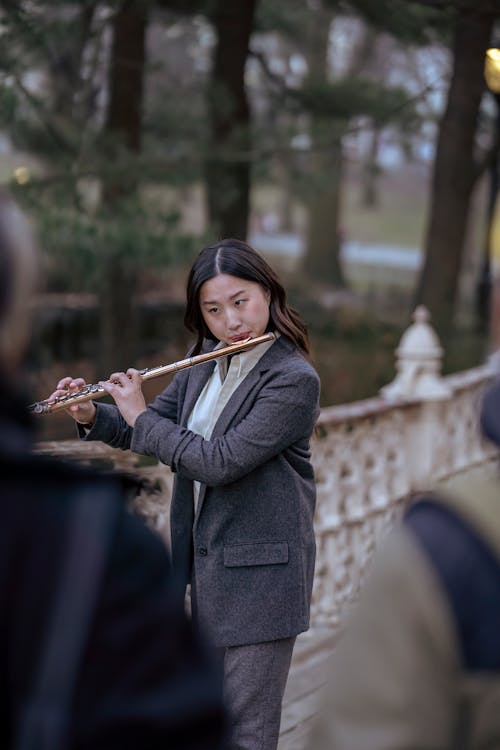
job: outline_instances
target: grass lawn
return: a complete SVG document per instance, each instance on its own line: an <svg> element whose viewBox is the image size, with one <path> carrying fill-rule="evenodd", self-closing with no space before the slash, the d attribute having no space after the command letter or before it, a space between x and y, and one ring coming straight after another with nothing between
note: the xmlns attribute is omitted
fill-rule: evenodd
<svg viewBox="0 0 500 750"><path fill-rule="evenodd" d="M408 166L395 171L387 171L381 174L378 184L378 204L376 208L366 208L361 205L359 181L354 174L346 176L344 187L340 220L340 227L347 240L366 243L393 245L404 247L421 247L425 223L428 183L429 178L422 167ZM259 184L252 190L252 223L258 227L266 215L275 214L278 218L283 215L285 197L278 185ZM304 208L297 200L293 200L289 208L292 229L284 227L282 222L277 231L297 231L304 236L306 228L307 216Z"/></svg>
<svg viewBox="0 0 500 750"><path fill-rule="evenodd" d="M379 202L377 208L366 208L361 205L359 186L352 180L347 182L344 198L342 226L347 239L367 243L393 245L404 247L421 247L425 224L427 193L427 179L420 170L408 168L397 172L383 174L380 179L378 197Z"/></svg>

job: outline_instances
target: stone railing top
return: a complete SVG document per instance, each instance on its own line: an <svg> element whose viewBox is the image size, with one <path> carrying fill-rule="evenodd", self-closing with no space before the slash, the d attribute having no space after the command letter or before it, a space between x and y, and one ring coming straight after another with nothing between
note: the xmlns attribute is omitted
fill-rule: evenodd
<svg viewBox="0 0 500 750"><path fill-rule="evenodd" d="M390 402L380 397L374 397L369 399L361 400L355 402L327 407L322 407L317 424L320 426L327 424L331 425L380 415L405 406L410 404L404 401L394 402Z"/></svg>
<svg viewBox="0 0 500 750"><path fill-rule="evenodd" d="M87 463L105 469L112 468L127 473L133 473L139 469L145 469L158 463L157 459L112 447L99 441L84 441L77 439L58 441L44 441L36 444L35 451L38 455L49 455L69 459L76 459L80 462Z"/></svg>
<svg viewBox="0 0 500 750"><path fill-rule="evenodd" d="M327 424L332 425L379 416L396 409L410 408L417 403L425 401L424 397L409 400L402 397L388 400L380 396L345 404L331 406L322 408L318 421L319 426ZM494 374L490 365L486 364L468 370L444 376L442 380L446 385L450 397L456 392L476 386L483 382L486 383L494 378Z"/></svg>
<svg viewBox="0 0 500 750"><path fill-rule="evenodd" d="M486 382L490 380L494 380L498 376L490 364L485 364L471 369L447 375L444 378L453 391L457 391L474 386L482 382Z"/></svg>

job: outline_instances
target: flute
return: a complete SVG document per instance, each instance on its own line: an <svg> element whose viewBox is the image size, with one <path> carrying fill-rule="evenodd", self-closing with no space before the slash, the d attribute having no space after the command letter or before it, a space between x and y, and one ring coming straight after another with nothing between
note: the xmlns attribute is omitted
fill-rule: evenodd
<svg viewBox="0 0 500 750"><path fill-rule="evenodd" d="M139 373L143 381L180 371L214 359L243 351L256 345L270 341L276 338L274 333L270 332L258 337L246 339L216 350L184 359L170 364L140 370ZM78 403L103 397L108 394L100 384L87 384L78 390L52 400L47 399L31 404L28 408L30 412L39 415L50 414Z"/></svg>

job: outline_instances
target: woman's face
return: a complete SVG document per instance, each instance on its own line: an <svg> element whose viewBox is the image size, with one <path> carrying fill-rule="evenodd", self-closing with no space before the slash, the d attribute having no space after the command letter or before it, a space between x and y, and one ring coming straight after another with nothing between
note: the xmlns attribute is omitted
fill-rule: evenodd
<svg viewBox="0 0 500 750"><path fill-rule="evenodd" d="M220 274L205 282L201 287L199 297L199 305L205 322L214 337L228 344L262 335L266 330L269 319L269 310L270 294L260 284L227 274Z"/></svg>

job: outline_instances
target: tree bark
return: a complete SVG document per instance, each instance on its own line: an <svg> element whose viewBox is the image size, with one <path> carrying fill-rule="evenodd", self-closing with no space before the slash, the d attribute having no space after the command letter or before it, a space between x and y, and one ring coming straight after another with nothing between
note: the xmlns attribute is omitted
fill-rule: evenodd
<svg viewBox="0 0 500 750"><path fill-rule="evenodd" d="M362 167L361 180L361 198L360 203L362 208L373 210L379 207L378 178L381 171L378 164L378 153L380 134L380 130L374 125L370 135L370 144L368 153L365 162Z"/></svg>
<svg viewBox="0 0 500 750"><path fill-rule="evenodd" d="M251 162L249 156L251 146L250 123L250 111L245 87L244 76L250 38L254 22L257 0L217 0L211 17L217 36L212 75L208 90L209 136L209 154L205 167L209 219L215 230L220 236L246 238L249 208Z"/></svg>
<svg viewBox="0 0 500 750"><path fill-rule="evenodd" d="M303 266L305 274L313 280L340 287L345 286L345 280L340 261L340 243L339 220L341 204L342 172L342 129L339 123L325 117L311 115L311 138L309 198L308 203L308 228ZM327 72L327 58L330 34L331 14L320 7L310 17L309 39L310 51L308 58L311 75L318 80L326 80Z"/></svg>
<svg viewBox="0 0 500 750"><path fill-rule="evenodd" d="M484 56L491 36L494 16L482 13L479 2L475 9L462 11L457 18L454 36L453 53L453 70L446 109L440 126L432 186L431 204L425 243L426 257L417 288L415 302L424 304L430 309L434 325L442 334L452 329L459 277L463 254L470 199L476 175L476 165L474 161L474 145L479 109L484 86Z"/></svg>
<svg viewBox="0 0 500 750"><path fill-rule="evenodd" d="M310 156L314 171L310 188L310 195L306 254L304 258L304 271L310 279L340 287L345 287L345 280L340 260L340 240L339 221L341 202L342 172L342 147L341 136L336 137L331 134L332 127L330 122L329 127L330 145L328 151L324 150Z"/></svg>
<svg viewBox="0 0 500 750"><path fill-rule="evenodd" d="M112 162L110 171L104 170L103 190L103 209L108 212L119 207L120 203L133 195L137 187L137 177L127 169L125 177L115 170L117 162L124 153L139 153L141 146L143 83L146 53L145 44L147 21L147 12L142 2L124 2L114 17L112 47L109 78L109 103L104 132L107 144L107 158ZM115 252L111 252L102 259L100 305L100 330L99 365L101 372L108 374L114 370L127 368L134 363L137 352L137 336L136 313L134 302L136 287L137 264L133 259L125 257L120 248L115 248Z"/></svg>
<svg viewBox="0 0 500 750"><path fill-rule="evenodd" d="M139 2L124 2L114 17L112 46L109 76L109 100L104 133L108 142L110 159L118 159L121 152L139 153L141 148L143 84L145 61L145 42L147 23L147 11L144 4ZM137 183L134 179L125 181L112 173L106 178L103 188L103 199L106 206L112 205L114 201L130 195L134 192Z"/></svg>

